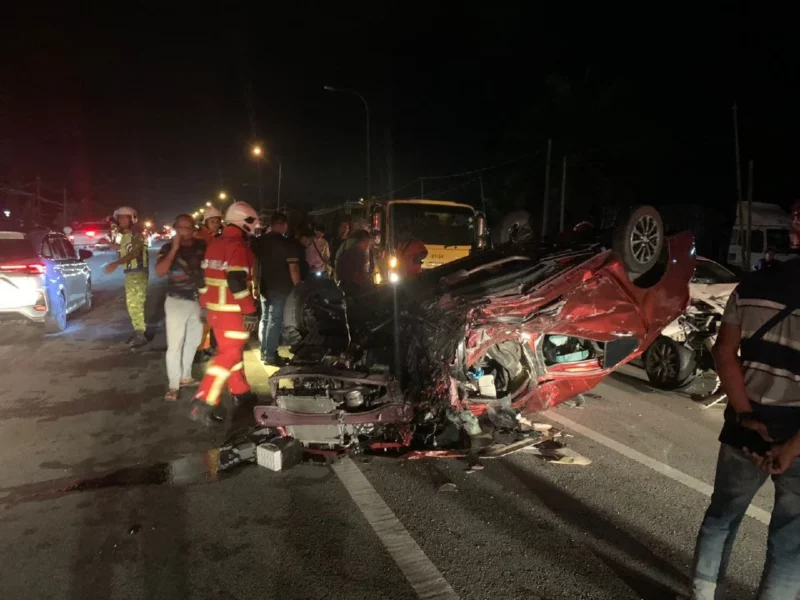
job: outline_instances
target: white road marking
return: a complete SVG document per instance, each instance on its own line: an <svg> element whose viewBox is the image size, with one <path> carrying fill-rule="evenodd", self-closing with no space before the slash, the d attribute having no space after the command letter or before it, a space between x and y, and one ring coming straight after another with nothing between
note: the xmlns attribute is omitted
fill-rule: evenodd
<svg viewBox="0 0 800 600"><path fill-rule="evenodd" d="M713 487L687 474L616 441L575 422L568 418L551 411L546 411L542 416L558 423L643 465L648 467L665 476L709 497L713 494ZM750 504L747 510L746 514L765 525L769 525L771 516L769 512Z"/></svg>
<svg viewBox="0 0 800 600"><path fill-rule="evenodd" d="M349 457L345 457L333 465L334 471L372 528L419 597L425 600L458 600L458 596L436 567L430 560L387 505L354 462Z"/></svg>

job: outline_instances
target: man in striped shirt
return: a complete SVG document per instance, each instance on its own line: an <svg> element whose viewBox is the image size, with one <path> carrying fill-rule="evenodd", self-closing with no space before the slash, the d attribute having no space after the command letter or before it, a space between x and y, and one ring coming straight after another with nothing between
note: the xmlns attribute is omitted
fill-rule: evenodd
<svg viewBox="0 0 800 600"><path fill-rule="evenodd" d="M693 569L693 600L716 600L724 596L718 588L724 577L737 530L752 498L771 474L775 485L775 501L769 531L767 556L757 600L794 600L800 590L800 461L793 460L800 452L800 258L774 267L750 275L741 282L728 302L714 351L715 364L729 402L722 431L713 495L698 536Z"/></svg>

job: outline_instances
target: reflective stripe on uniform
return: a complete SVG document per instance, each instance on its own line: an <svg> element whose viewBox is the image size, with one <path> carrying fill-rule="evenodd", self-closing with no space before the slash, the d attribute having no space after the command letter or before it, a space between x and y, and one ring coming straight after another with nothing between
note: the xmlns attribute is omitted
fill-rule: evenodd
<svg viewBox="0 0 800 600"><path fill-rule="evenodd" d="M239 292L235 293L232 294L234 299L241 299L245 298L250 294L249 290L246 289Z"/></svg>
<svg viewBox="0 0 800 600"><path fill-rule="evenodd" d="M231 372L221 366L212 365L207 369L206 374L214 376L214 380L210 388L206 399L206 403L212 406L217 406L219 403L219 398L223 388Z"/></svg>
<svg viewBox="0 0 800 600"><path fill-rule="evenodd" d="M231 330L229 331L225 331L223 335L226 339L247 340L250 338L250 333L245 331L235 331Z"/></svg>
<svg viewBox="0 0 800 600"><path fill-rule="evenodd" d="M238 304L212 303L207 303L206 306L208 310L220 312L241 312L241 308Z"/></svg>
<svg viewBox="0 0 800 600"><path fill-rule="evenodd" d="M204 294L208 292L208 287L201 287L203 288L199 288L199 290L198 290L200 294Z"/></svg>
<svg viewBox="0 0 800 600"><path fill-rule="evenodd" d="M244 365L244 363L242 362L240 362L236 364L231 368L231 372L237 371L243 369Z"/></svg>
<svg viewBox="0 0 800 600"><path fill-rule="evenodd" d="M249 269L246 267L230 266L225 270L228 272L236 271L249 272Z"/></svg>
<svg viewBox="0 0 800 600"><path fill-rule="evenodd" d="M205 281L207 285L212 285L222 287L226 287L228 286L228 282L224 279L210 278L206 277Z"/></svg>

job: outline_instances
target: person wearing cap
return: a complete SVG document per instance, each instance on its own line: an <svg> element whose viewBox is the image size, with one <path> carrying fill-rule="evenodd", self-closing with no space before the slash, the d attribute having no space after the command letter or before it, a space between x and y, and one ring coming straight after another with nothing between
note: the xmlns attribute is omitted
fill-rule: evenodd
<svg viewBox="0 0 800 600"><path fill-rule="evenodd" d="M146 336L145 303L147 292L149 269L149 257L142 230L138 223L138 214L136 210L130 207L124 206L115 211L114 218L118 225L120 238L117 245L119 258L107 265L104 270L107 275L112 273L120 266L124 266L126 303L134 334L128 338L127 342L133 349L145 345L149 341Z"/></svg>

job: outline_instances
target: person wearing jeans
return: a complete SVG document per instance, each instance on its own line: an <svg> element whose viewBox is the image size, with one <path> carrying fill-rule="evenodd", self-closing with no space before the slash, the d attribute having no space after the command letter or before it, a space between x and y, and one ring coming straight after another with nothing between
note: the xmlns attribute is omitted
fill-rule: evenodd
<svg viewBox="0 0 800 600"><path fill-rule="evenodd" d="M291 291L301 280L300 263L301 257L294 243L285 237L288 229L288 221L284 214L277 212L272 215L269 233L256 238L251 245L257 261L259 285L262 305L262 312L260 326L261 350L261 360L265 365L282 366L283 362L278 355L278 349L283 323L284 306Z"/></svg>
<svg viewBox="0 0 800 600"><path fill-rule="evenodd" d="M166 364L168 379L168 390L165 396L165 400L176 401L181 387L197 386L197 381L192 378L192 366L197 348L202 341L203 333L203 323L199 301L199 290L204 287L202 264L206 249L206 243L202 240L194 237L194 221L190 215L179 215L173 225L176 233L170 244L165 244L160 251L155 270L158 276L168 276L167 297L165 303L166 335L167 339Z"/></svg>
<svg viewBox="0 0 800 600"><path fill-rule="evenodd" d="M800 590L800 463L796 459L800 452L800 350L796 345L796 334L800 329L800 258L777 267L747 275L732 294L727 304L713 354L720 381L729 401L719 439L721 443L712 497L697 538L692 575L692 600L723 600L722 586L739 526L753 497L770 475L775 485L775 500L769 526L766 559L756 600L795 600Z"/></svg>

